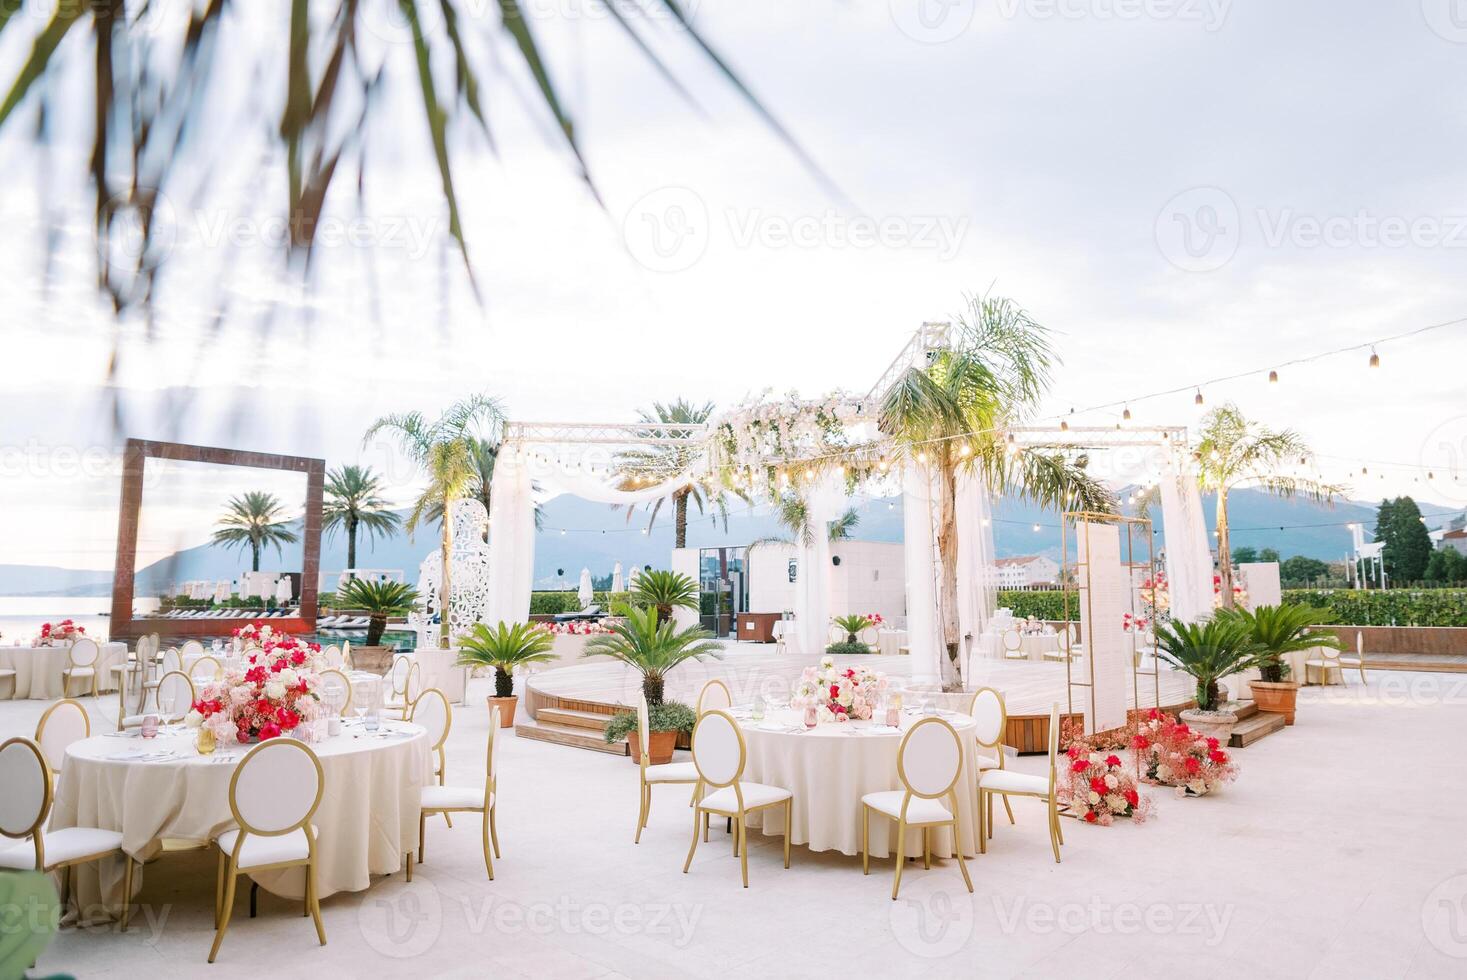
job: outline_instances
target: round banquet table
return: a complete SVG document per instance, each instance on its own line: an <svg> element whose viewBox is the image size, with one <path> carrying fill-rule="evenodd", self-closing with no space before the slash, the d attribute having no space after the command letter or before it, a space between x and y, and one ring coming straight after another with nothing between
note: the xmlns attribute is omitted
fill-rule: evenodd
<svg viewBox="0 0 1467 980"><path fill-rule="evenodd" d="M139 861L157 856L163 839L204 842L235 825L229 805L229 785L238 762L251 746L224 746L211 756L200 756L194 748L195 731L178 726L161 731L155 740L103 734L68 746L48 827L52 830L81 825L123 832L123 850ZM416 848L421 790L431 776L430 747L425 729L410 723L384 721L380 729L393 733L385 737L367 734L358 722L346 723L342 734L312 743L325 775L323 795L311 822L318 828L318 895L367 889L372 874L388 874L402 869L405 852ZM120 904L124 868L120 857L76 867L74 881L80 909L103 902L114 915ZM262 889L295 900L304 895L304 870L297 868L262 872L253 876ZM135 758L146 752L173 752L171 757L153 761ZM140 887L140 876L135 868L134 891Z"/></svg>
<svg viewBox="0 0 1467 980"><path fill-rule="evenodd" d="M0 667L16 670L13 698L51 700L62 697L63 692L62 671L69 667L69 645L64 643L48 647L0 646ZM110 669L113 664L127 664L127 648L125 643L115 641L99 643L99 655L94 665L97 671L99 690L115 690L114 676ZM91 683L78 678L71 684L71 696L76 697L91 694Z"/></svg>
<svg viewBox="0 0 1467 980"><path fill-rule="evenodd" d="M761 722L752 722L747 710L735 709L734 715L741 728L748 752L743 781L778 786L793 792L792 843L806 845L813 851L836 850L853 857L861 852L862 797L868 793L903 789L897 770L898 749L907 730L924 716L917 710L904 711L898 730L871 722L827 723L805 730L798 709L772 709ZM943 711L937 716L956 728L963 746L963 768L954 789L958 798L960 839L965 857L977 853L976 797L978 772L974 721L969 715ZM874 814L871 821L871 853L878 858L894 850L896 822ZM749 827L759 827L767 816L768 835L781 836L785 825L781 806L750 814ZM945 827L933 830L932 850L935 856L951 855L950 831ZM922 855L921 834L910 829L903 848L906 855Z"/></svg>

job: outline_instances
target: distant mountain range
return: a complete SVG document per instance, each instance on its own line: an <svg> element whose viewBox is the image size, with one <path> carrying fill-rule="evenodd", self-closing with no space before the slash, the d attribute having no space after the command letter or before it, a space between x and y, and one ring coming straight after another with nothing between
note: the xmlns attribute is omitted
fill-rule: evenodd
<svg viewBox="0 0 1467 980"><path fill-rule="evenodd" d="M609 574L614 564L665 567L674 540L668 507L647 534L645 511L639 511L628 521L625 512L566 495L543 506L544 528L537 537L535 570L536 588L575 587L582 566L599 576ZM1303 501L1282 500L1257 491L1240 490L1230 495L1233 546L1274 547L1285 557L1300 555L1331 561L1345 557L1351 549L1348 522L1360 522L1372 529L1377 504L1346 501L1329 508ZM137 572L138 595L158 594L173 582L235 579L247 566L247 555L205 543L178 552ZM999 556L1043 554L1060 559L1059 514L1005 498L995 509L995 550ZM0 565L0 595L52 595L95 596L111 594L111 570L75 570L46 566ZM699 547L736 546L783 533L769 513L739 505L729 513L728 529L693 510L689 519L689 545ZM384 541L358 542L358 563L364 567L405 570L409 581L416 581L418 565L436 546L436 533L425 528L411 541L405 534ZM900 498L867 500L857 506L861 520L854 536L863 540L900 541L903 533ZM322 569L329 572L345 567L345 539L339 534L323 540ZM1424 503L1429 527L1436 527L1462 511ZM1156 514L1159 547L1164 547L1166 529ZM281 567L271 550L262 563L265 568ZM1203 504L1211 522L1215 504L1209 496Z"/></svg>

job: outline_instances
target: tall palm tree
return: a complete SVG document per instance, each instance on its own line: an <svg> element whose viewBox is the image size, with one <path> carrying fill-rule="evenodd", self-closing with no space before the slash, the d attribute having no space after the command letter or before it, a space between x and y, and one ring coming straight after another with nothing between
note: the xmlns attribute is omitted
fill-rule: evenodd
<svg viewBox="0 0 1467 980"><path fill-rule="evenodd" d="M416 502L405 525L412 534L436 505L440 515L447 514L449 502L463 497L474 478L476 467L473 440L479 438L498 443L504 418L499 401L485 395L476 395L453 405L435 420L429 420L419 412L383 416L373 423L363 438L364 447L376 434L387 433L393 435L401 449L428 474L428 484ZM441 518L440 571L440 648L450 647L449 614L451 595L452 521Z"/></svg>
<svg viewBox="0 0 1467 980"><path fill-rule="evenodd" d="M749 544L751 548L763 545L802 543L808 545L814 541L814 528L810 519L808 503L796 490L786 488L773 500L773 513L776 520L789 534L759 538ZM861 517L856 509L852 507L847 509L828 525L828 537L830 541L848 540L859 523Z"/></svg>
<svg viewBox="0 0 1467 980"><path fill-rule="evenodd" d="M368 467L348 465L329 472L326 479L323 513L323 528L333 534L338 528L345 531L347 542L347 569L356 569L356 547L358 530L364 531L369 540L395 534L402 526L401 518L389 508L388 502L382 495L383 485L381 479Z"/></svg>
<svg viewBox="0 0 1467 980"><path fill-rule="evenodd" d="M213 542L244 548L249 547L252 557L252 571L259 571L261 550L264 546L273 545L278 554L282 553L281 544L298 542L299 536L289 529L284 509L276 496L266 492L248 492L230 499L212 537Z"/></svg>
<svg viewBox="0 0 1467 980"><path fill-rule="evenodd" d="M1072 458L1061 448L1032 447L1010 453L1004 431L1032 415L1049 386L1051 368L1056 362L1046 330L1009 299L985 297L970 299L968 309L958 320L954 344L923 367L910 367L887 392L880 410L879 427L892 440L899 455L928 469L935 481L938 544L942 568L939 601L947 657L941 666L945 683L955 679L958 650L956 497L958 472L968 470L983 475L990 489L1048 507L1109 512L1115 508L1111 493L1084 470L1089 459L1082 455Z"/></svg>
<svg viewBox="0 0 1467 980"><path fill-rule="evenodd" d="M699 452L695 446L646 446L624 451L618 463L621 489L635 489L640 482L656 482L680 474L692 464ZM649 504L648 530L652 527L665 503L671 501L674 513L675 547L686 548L689 501L695 505L700 515L713 508L726 531L728 523L727 494L723 489L695 482ZM702 425L712 416L715 407L712 401L697 406L679 398L670 404L654 403L652 410L639 411L640 421L650 423ZM629 522L639 505L625 505Z"/></svg>
<svg viewBox="0 0 1467 980"><path fill-rule="evenodd" d="M1234 404L1228 403L1209 411L1201 423L1201 438L1195 453L1200 489L1216 493L1216 540L1220 594L1223 609L1234 608L1228 510L1229 492L1237 487L1250 485L1279 497L1291 498L1297 495L1313 501L1332 505L1334 498L1344 492L1342 487L1286 472L1289 467L1306 465L1313 454L1304 439L1292 429L1275 430L1248 420Z"/></svg>
<svg viewBox="0 0 1467 980"><path fill-rule="evenodd" d="M490 511L493 475L499 449L497 442L470 436L468 441L471 449L473 469L462 497L481 501L486 514ZM442 504L435 502L423 518L426 522L433 523L442 519ZM534 509L535 528L540 531L544 525L544 513L541 505L537 503ZM483 540L488 541L488 530L486 526ZM532 489L539 490L537 484Z"/></svg>

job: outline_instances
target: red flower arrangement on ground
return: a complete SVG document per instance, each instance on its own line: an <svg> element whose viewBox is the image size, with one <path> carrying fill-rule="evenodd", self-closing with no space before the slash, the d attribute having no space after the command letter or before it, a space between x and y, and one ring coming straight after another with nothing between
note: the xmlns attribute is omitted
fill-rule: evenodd
<svg viewBox="0 0 1467 980"><path fill-rule="evenodd" d="M220 679L200 686L187 723L208 728L219 743L261 741L284 734L316 716L319 705L319 671L324 668L318 645L259 623L236 631L236 635L263 642L261 649L250 653L244 664L225 673Z"/></svg>
<svg viewBox="0 0 1467 980"><path fill-rule="evenodd" d="M1057 782L1057 801L1078 818L1088 823L1110 826L1116 818L1132 818L1138 825L1152 815L1154 804L1150 797L1141 793L1133 773L1119 754L1095 752L1084 740L1070 743Z"/></svg>
<svg viewBox="0 0 1467 980"><path fill-rule="evenodd" d="M1176 787L1178 796L1197 796L1204 795L1235 779L1238 773L1237 765L1222 747L1218 739L1197 732L1168 714L1152 709L1133 737L1132 744L1139 757L1148 782Z"/></svg>
<svg viewBox="0 0 1467 980"><path fill-rule="evenodd" d="M51 646L57 643L69 643L82 636L86 633L84 628L75 624L73 620L68 618L54 625L48 622L43 624L36 643L37 646Z"/></svg>

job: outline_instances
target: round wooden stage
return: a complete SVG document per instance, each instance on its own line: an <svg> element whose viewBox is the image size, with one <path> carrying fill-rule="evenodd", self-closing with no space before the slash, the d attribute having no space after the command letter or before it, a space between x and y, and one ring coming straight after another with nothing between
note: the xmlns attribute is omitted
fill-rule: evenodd
<svg viewBox="0 0 1467 980"><path fill-rule="evenodd" d="M968 682L970 688L993 687L1003 694L1008 714L1006 745L1022 753L1046 752L1050 706L1057 703L1063 716L1069 715L1065 665L1061 663L991 660L979 660ZM687 663L676 668L667 679L666 697L692 705L705 682L720 678L729 688L736 703L748 703L757 695L771 701L787 700L792 684L813 660L790 654L776 654L772 645L730 642L722 660ZM532 673L525 682L525 708L532 719L545 708L609 715L634 706L640 687L640 673L617 662L600 658ZM1195 687L1190 676L1163 668L1158 677L1138 676L1140 707L1179 711L1193 703ZM868 655L835 658L839 665L858 665L883 672L893 678L911 677L911 657ZM946 708L965 708L970 694L938 694L933 696ZM1074 687L1076 713L1087 689ZM1138 706L1128 677L1127 692L1129 706ZM1074 680L1086 680L1079 665L1072 669Z"/></svg>

